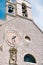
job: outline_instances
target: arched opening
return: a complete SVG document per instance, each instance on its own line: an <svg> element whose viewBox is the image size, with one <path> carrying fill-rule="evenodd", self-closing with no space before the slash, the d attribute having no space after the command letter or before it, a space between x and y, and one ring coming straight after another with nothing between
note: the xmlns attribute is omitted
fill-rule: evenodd
<svg viewBox="0 0 43 65"><path fill-rule="evenodd" d="M33 55L29 54L26 54L24 57L24 62L27 62L36 63L36 60Z"/></svg>
<svg viewBox="0 0 43 65"><path fill-rule="evenodd" d="M13 13L14 7L13 6L9 4L8 7L8 11L9 13Z"/></svg>
<svg viewBox="0 0 43 65"><path fill-rule="evenodd" d="M23 16L27 17L27 8L25 4L23 2L22 5L22 10Z"/></svg>

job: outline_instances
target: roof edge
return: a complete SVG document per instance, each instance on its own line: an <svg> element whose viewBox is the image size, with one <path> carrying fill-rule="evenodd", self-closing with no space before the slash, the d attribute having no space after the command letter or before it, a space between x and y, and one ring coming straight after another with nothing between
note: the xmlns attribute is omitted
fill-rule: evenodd
<svg viewBox="0 0 43 65"><path fill-rule="evenodd" d="M38 28L41 33L43 33L43 32L39 27L34 21L32 21L34 25Z"/></svg>
<svg viewBox="0 0 43 65"><path fill-rule="evenodd" d="M34 19L28 19L30 18L23 17L19 15L16 15L22 18L26 19L32 22L38 29L42 34L43 32L33 20Z"/></svg>

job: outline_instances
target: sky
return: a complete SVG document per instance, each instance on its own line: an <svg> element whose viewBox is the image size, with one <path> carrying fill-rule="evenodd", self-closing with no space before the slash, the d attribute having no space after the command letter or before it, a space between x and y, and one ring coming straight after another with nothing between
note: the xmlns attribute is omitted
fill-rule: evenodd
<svg viewBox="0 0 43 65"><path fill-rule="evenodd" d="M27 0L31 3L32 9L32 14L34 22L38 25L38 26L43 32L43 0ZM6 0L0 0L0 19L5 19L5 18L6 14L5 16L6 10Z"/></svg>
<svg viewBox="0 0 43 65"><path fill-rule="evenodd" d="M6 0L0 0L0 19L5 19L6 7L5 9L6 5Z"/></svg>
<svg viewBox="0 0 43 65"><path fill-rule="evenodd" d="M32 9L32 13L34 22L38 25L38 26L43 32L43 0L29 0L30 4L31 2Z"/></svg>

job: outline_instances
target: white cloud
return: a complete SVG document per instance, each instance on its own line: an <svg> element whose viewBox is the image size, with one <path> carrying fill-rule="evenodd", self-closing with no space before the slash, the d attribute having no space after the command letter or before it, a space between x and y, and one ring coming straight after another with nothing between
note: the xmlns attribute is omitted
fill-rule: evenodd
<svg viewBox="0 0 43 65"><path fill-rule="evenodd" d="M43 7L39 2L38 0L31 0L32 6L33 10L32 8L33 13L33 17L35 22L42 31L43 31Z"/></svg>
<svg viewBox="0 0 43 65"><path fill-rule="evenodd" d="M43 12L42 14L43 10L43 6L39 3L37 2L35 6L36 10L39 14L40 15L41 14L42 16Z"/></svg>
<svg viewBox="0 0 43 65"><path fill-rule="evenodd" d="M40 17L33 16L35 22L38 27L43 31L43 17L42 19L40 15Z"/></svg>

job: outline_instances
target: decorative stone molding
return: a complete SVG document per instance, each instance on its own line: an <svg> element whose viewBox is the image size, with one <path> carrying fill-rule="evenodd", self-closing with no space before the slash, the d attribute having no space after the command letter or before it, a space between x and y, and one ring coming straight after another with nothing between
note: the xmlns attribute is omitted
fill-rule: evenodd
<svg viewBox="0 0 43 65"><path fill-rule="evenodd" d="M9 65L17 65L17 49L15 49L14 47L9 49L10 55Z"/></svg>

